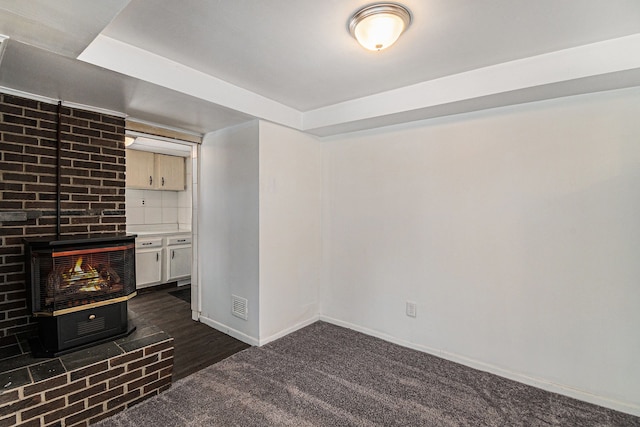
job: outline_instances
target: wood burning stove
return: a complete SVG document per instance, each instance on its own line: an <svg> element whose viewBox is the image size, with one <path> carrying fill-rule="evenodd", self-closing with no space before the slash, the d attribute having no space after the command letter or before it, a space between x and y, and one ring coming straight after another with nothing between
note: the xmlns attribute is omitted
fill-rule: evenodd
<svg viewBox="0 0 640 427"><path fill-rule="evenodd" d="M47 355L57 355L103 341L126 335L132 331L128 326L127 300L136 295L135 270L135 236L111 236L106 237L65 240L51 240L35 239L26 241L25 256L30 308L39 325L39 341L33 349Z"/></svg>

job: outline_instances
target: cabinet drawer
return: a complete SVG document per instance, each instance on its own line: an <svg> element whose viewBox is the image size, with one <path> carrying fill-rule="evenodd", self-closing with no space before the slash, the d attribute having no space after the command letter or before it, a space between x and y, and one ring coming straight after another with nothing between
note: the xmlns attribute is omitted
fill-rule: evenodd
<svg viewBox="0 0 640 427"><path fill-rule="evenodd" d="M168 237L167 240L167 244L168 246L179 245L187 245L191 244L192 240L192 239L191 235L184 235L180 236L176 236Z"/></svg>
<svg viewBox="0 0 640 427"><path fill-rule="evenodd" d="M142 239L136 239L136 248L139 249L151 248L162 247L162 238L144 238Z"/></svg>

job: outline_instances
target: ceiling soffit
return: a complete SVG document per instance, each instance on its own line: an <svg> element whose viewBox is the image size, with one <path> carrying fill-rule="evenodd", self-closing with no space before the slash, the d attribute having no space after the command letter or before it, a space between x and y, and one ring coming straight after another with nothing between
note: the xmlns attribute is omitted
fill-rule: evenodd
<svg viewBox="0 0 640 427"><path fill-rule="evenodd" d="M470 104L479 109L540 100L542 94L553 95L544 89L552 84L556 93L563 93L563 85L569 85L571 94L587 93L592 91L590 79L635 69L639 73L627 73L623 80L607 79L609 86L598 85L599 90L603 90L640 85L640 55L630 55L629 52L640 52L640 33L633 35L521 59L465 72L351 100L310 111L302 112L178 63L101 35L81 54L80 59L146 81L256 117L321 136L333 135L347 128L351 131L431 117L436 107L446 105L448 114L467 112ZM454 105L466 106L458 112ZM474 99L480 102L468 103ZM485 104L482 99L491 101Z"/></svg>

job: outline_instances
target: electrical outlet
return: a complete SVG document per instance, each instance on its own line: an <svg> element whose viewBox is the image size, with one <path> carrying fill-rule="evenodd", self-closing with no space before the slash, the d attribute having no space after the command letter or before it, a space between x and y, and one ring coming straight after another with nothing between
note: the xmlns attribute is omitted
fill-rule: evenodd
<svg viewBox="0 0 640 427"><path fill-rule="evenodd" d="M417 308L416 303L408 301L406 303L406 315L410 317L414 317L415 318L417 314Z"/></svg>

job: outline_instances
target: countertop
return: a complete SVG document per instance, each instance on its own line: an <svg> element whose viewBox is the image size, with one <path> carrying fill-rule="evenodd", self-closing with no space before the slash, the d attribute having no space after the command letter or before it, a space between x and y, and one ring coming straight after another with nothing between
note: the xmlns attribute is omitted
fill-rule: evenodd
<svg viewBox="0 0 640 427"><path fill-rule="evenodd" d="M164 236L172 235L191 234L191 230L163 230L161 231L127 231L131 234L135 234L140 237Z"/></svg>

